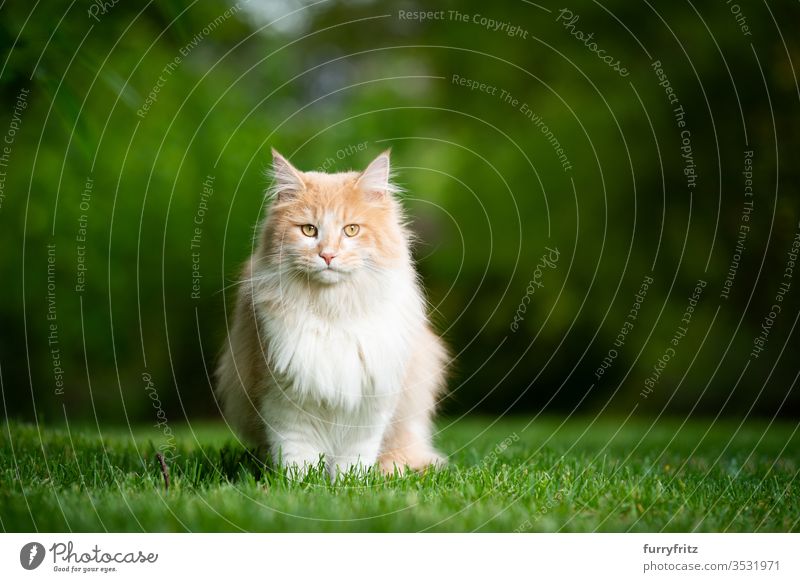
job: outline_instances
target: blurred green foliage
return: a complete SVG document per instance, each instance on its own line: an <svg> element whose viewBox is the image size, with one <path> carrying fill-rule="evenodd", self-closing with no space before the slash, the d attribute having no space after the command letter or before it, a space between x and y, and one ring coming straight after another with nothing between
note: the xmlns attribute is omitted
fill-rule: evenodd
<svg viewBox="0 0 800 582"><path fill-rule="evenodd" d="M797 414L797 280L759 358L748 357L778 289L798 222L798 85L793 63L800 63L798 44L788 25L799 16L796 4L742 6L751 35L746 35L727 4L575 3L571 28L560 7L509 3L262 2L239 5L222 2L119 3L88 15L94 3L35 6L8 2L1 9L0 134L10 127L21 89L30 91L9 155L0 210L0 243L3 249L0 354L4 407L10 415L145 420L156 416L142 375L147 373L169 418L217 414L209 376L225 334L238 268L251 251L253 228L263 216L264 171L273 145L303 169L341 170L362 167L381 150L392 146L394 165L419 239L416 253L435 319L456 354L448 411L590 410L721 414ZM736 245L742 213L744 151L753 150L754 204L747 241L729 298L719 297ZM652 64L659 60L686 114L698 184L687 190L679 127ZM708 282L686 334L647 399L639 394L678 327L698 278ZM603 376L596 378L647 274L654 278L632 331ZM629 70L625 78L604 64L576 31L582 31ZM559 249L557 265L540 271L540 286L523 301L546 247ZM48 320L48 244L54 245L55 320ZM399 11L444 10L441 20L402 18ZM480 20L475 14L520 27L514 37ZM54 354L63 373L63 394L54 384ZM556 139L571 164L565 171L551 140ZM83 291L76 291L80 263L86 268ZM203 183L212 176L213 195L203 198ZM195 272L200 272L199 298L192 297ZM199 248L190 246L200 219ZM460 78L487 85L472 90ZM48 342L55 323L57 343Z"/></svg>

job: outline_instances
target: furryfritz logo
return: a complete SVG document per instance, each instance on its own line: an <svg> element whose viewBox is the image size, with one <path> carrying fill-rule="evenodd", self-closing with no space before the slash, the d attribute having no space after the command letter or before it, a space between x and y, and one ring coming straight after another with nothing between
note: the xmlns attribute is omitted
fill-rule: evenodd
<svg viewBox="0 0 800 582"><path fill-rule="evenodd" d="M20 552L20 562L23 568L27 570L33 570L40 566L44 559L46 552L44 546L37 542L30 542L23 546Z"/></svg>

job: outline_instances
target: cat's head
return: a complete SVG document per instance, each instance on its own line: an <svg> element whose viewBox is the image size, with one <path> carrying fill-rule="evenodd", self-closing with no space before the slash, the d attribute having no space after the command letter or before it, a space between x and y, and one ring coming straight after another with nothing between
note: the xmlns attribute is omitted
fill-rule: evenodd
<svg viewBox="0 0 800 582"><path fill-rule="evenodd" d="M315 171L301 172L273 149L273 184L268 193L272 201L263 235L267 259L286 273L303 277L310 283L331 285L363 275L380 273L400 266L408 256L408 239L400 206L393 196L398 190L390 181L390 160L388 151L383 152L361 172L324 173Z"/></svg>

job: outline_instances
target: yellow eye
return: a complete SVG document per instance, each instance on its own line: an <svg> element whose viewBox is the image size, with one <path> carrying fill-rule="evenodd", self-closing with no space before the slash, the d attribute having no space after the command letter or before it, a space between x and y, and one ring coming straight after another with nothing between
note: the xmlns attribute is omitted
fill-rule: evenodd
<svg viewBox="0 0 800 582"><path fill-rule="evenodd" d="M344 227L344 232L348 237L352 237L358 234L360 230L360 226L355 224L351 224Z"/></svg>
<svg viewBox="0 0 800 582"><path fill-rule="evenodd" d="M308 237L315 237L317 233L317 228L313 225L307 224L300 227L303 234Z"/></svg>

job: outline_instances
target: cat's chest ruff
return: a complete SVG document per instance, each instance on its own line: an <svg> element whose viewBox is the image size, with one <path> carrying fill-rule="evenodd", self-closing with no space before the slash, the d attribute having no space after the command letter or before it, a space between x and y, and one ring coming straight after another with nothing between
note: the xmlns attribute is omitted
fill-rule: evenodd
<svg viewBox="0 0 800 582"><path fill-rule="evenodd" d="M308 399L333 406L351 409L364 405L364 399L377 399L398 394L401 387L409 350L406 328L397 310L387 310L386 314L343 321L331 321L311 313L283 311L277 314L267 314L263 322L267 334L270 366L280 386L290 396L301 400Z"/></svg>

